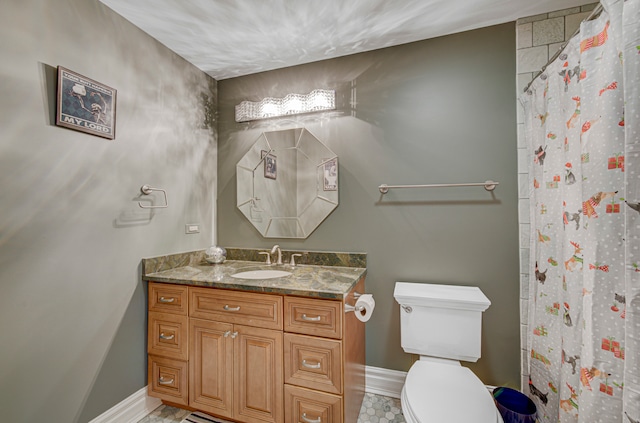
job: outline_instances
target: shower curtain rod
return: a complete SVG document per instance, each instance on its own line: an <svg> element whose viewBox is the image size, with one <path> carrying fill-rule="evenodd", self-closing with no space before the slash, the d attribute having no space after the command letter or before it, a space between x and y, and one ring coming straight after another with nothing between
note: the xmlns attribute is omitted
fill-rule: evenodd
<svg viewBox="0 0 640 423"><path fill-rule="evenodd" d="M527 92L532 84L546 69L562 52L566 47L571 40L581 31L579 27L569 38L566 42L562 44L560 48L556 52L533 78L527 85L523 91ZM591 14L585 19L582 22L590 21L598 17L600 13L604 10L602 3L599 3L593 10Z"/></svg>

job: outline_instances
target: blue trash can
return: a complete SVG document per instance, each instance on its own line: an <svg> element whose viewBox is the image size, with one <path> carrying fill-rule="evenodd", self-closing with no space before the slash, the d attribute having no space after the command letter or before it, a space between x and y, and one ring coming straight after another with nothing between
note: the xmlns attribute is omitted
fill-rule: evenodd
<svg viewBox="0 0 640 423"><path fill-rule="evenodd" d="M532 400L522 393L516 390L506 387L498 387L493 390L493 395L498 409L505 423L535 423L537 416L537 409L535 404Z"/></svg>

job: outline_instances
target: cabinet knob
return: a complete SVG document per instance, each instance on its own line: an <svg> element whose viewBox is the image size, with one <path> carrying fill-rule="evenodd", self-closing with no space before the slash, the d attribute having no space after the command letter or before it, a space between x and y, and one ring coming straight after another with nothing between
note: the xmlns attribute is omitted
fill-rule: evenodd
<svg viewBox="0 0 640 423"><path fill-rule="evenodd" d="M170 385L174 383L174 379L173 378L168 380L166 380L162 377L160 377L158 381L159 384L162 385Z"/></svg>
<svg viewBox="0 0 640 423"><path fill-rule="evenodd" d="M307 321L319 321L321 320L321 316L310 317L305 314L302 314L301 319Z"/></svg>
<svg viewBox="0 0 640 423"><path fill-rule="evenodd" d="M307 418L306 413L303 413L301 417L304 422L309 423L321 423L321 418L319 417L316 419L311 419Z"/></svg>
<svg viewBox="0 0 640 423"><path fill-rule="evenodd" d="M231 333L230 329L229 331L228 329L227 331L225 331L223 335L224 337L228 337Z"/></svg>
<svg viewBox="0 0 640 423"><path fill-rule="evenodd" d="M160 297L159 300L159 302L164 303L172 303L176 300L175 299L174 297L167 298L163 297Z"/></svg>
<svg viewBox="0 0 640 423"><path fill-rule="evenodd" d="M236 331L231 334L231 338L236 338L238 334L238 331Z"/></svg>
<svg viewBox="0 0 640 423"><path fill-rule="evenodd" d="M240 306L234 307L229 307L229 305L226 305L222 308L226 311L238 311L240 310Z"/></svg>
<svg viewBox="0 0 640 423"><path fill-rule="evenodd" d="M171 340L175 338L175 334L174 334L168 336L163 333L160 333L159 338L165 340Z"/></svg>
<svg viewBox="0 0 640 423"><path fill-rule="evenodd" d="M308 363L307 361L303 359L302 362L302 366L313 369L320 369L321 367L321 363L319 362L312 364Z"/></svg>

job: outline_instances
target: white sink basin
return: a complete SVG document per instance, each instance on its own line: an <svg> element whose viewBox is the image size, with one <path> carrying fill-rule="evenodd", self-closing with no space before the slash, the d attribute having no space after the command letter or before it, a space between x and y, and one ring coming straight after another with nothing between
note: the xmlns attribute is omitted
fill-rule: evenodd
<svg viewBox="0 0 640 423"><path fill-rule="evenodd" d="M285 277L293 274L290 272L278 270L254 270L252 271L246 271L237 273L230 275L234 278L243 279L271 279Z"/></svg>

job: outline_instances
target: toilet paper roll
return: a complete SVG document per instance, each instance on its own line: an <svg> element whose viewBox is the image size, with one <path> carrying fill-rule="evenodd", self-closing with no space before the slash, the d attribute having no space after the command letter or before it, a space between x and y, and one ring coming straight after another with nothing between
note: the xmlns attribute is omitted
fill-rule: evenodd
<svg viewBox="0 0 640 423"><path fill-rule="evenodd" d="M355 304L355 308L354 312L357 319L363 322L366 322L370 319L375 307L375 300L371 294L362 294L357 300Z"/></svg>

